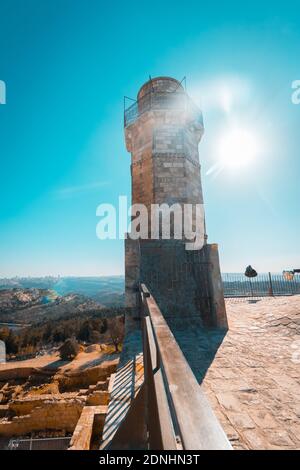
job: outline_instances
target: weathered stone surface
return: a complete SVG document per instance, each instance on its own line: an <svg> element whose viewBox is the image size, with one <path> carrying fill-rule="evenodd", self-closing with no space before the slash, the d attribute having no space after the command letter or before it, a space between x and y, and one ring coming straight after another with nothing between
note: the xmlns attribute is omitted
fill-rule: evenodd
<svg viewBox="0 0 300 470"><path fill-rule="evenodd" d="M92 406L101 405L107 405L109 401L109 395L108 391L95 390L92 394L88 396L86 403L88 405L94 405Z"/></svg>
<svg viewBox="0 0 300 470"><path fill-rule="evenodd" d="M107 410L107 406L87 406L83 408L83 409L71 439L69 450L90 450L92 437L95 430L95 421L97 417L97 432L101 435Z"/></svg>
<svg viewBox="0 0 300 470"><path fill-rule="evenodd" d="M33 408L29 414L14 417L10 420L0 420L0 436L3 437L22 436L35 431L46 430L64 430L71 433L74 430L84 405L84 401L75 399L68 401L61 400L57 402L50 400L46 401L40 406Z"/></svg>
<svg viewBox="0 0 300 470"><path fill-rule="evenodd" d="M165 77L158 77L147 82L138 93L137 112L135 118L125 123L125 133L127 149L131 152L132 204L144 204L148 210L148 239L135 240L127 239L125 243L125 269L126 305L137 311L138 303L136 292L139 282L144 282L154 296L165 318L198 320L199 325L227 328L226 315L220 271L217 245L207 245L202 249L187 251L185 247L185 234L181 229L181 239L175 239L175 217L170 219L170 229L171 239L163 239L161 231L158 239L151 239L151 204L164 204L171 206L177 203L182 209L185 204L202 205L203 201L198 150L198 146L204 131L201 111L193 104L180 83L173 78ZM204 214L198 216L193 209L192 226L204 234L205 230Z"/></svg>
<svg viewBox="0 0 300 470"><path fill-rule="evenodd" d="M286 298L266 298L255 303L227 300L226 308L229 321L229 330L221 341L218 332L211 332L211 336L200 330L195 333L181 331L178 336L181 347L201 385L204 389L212 406L232 444L235 449L298 449L300 445L300 395L299 391L300 377L300 370L296 347L299 343L299 332L292 328L287 336L286 327L297 322L300 317L300 295ZM280 324L284 312L288 312L289 323ZM213 335L217 336L214 347ZM195 340L201 347L196 349Z"/></svg>

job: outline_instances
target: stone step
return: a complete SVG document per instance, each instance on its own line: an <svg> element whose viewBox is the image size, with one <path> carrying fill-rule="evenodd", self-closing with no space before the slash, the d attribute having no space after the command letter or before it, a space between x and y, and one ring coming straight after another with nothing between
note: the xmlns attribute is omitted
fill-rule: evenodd
<svg viewBox="0 0 300 470"><path fill-rule="evenodd" d="M86 403L86 405L91 405L95 406L102 405L107 405L109 401L109 395L108 391L104 391L98 390L92 394L88 396Z"/></svg>

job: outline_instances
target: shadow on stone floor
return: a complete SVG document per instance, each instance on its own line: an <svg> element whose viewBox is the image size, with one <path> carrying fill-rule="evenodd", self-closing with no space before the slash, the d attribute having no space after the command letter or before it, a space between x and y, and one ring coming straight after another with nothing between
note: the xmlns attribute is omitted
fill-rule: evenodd
<svg viewBox="0 0 300 470"><path fill-rule="evenodd" d="M210 329L192 325L184 329L172 328L172 331L177 341L199 384L201 384L207 372L215 357L217 352L223 341L227 333L227 330L217 329L212 328Z"/></svg>

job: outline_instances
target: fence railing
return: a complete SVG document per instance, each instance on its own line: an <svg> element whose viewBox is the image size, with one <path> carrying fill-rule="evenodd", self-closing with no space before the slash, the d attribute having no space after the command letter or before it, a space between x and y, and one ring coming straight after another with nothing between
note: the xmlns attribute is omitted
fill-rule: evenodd
<svg viewBox="0 0 300 470"><path fill-rule="evenodd" d="M168 109L181 110L189 113L190 117L197 122L203 127L203 118L202 113L198 107L193 102L185 92L166 92L168 91L160 92L154 91L146 94L141 98L126 109L124 111L124 123L125 127L133 123L144 113L150 110Z"/></svg>
<svg viewBox="0 0 300 470"><path fill-rule="evenodd" d="M53 438L45 438L21 439L15 438L10 440L8 444L8 449L11 450L67 450L71 441L71 437L55 437Z"/></svg>
<svg viewBox="0 0 300 470"><path fill-rule="evenodd" d="M146 422L149 439L149 448L158 450L163 449L185 449L189 450L216 449L231 449L231 446L219 422L215 416L194 375L182 352L166 322L158 306L145 285L141 285L141 309L143 325L144 373Z"/></svg>
<svg viewBox="0 0 300 470"><path fill-rule="evenodd" d="M264 273L260 274L253 278L249 278L241 273L223 273L222 276L224 292L224 297L255 297L278 296L291 295L300 294L300 275L296 274L289 280L285 278L283 274Z"/></svg>

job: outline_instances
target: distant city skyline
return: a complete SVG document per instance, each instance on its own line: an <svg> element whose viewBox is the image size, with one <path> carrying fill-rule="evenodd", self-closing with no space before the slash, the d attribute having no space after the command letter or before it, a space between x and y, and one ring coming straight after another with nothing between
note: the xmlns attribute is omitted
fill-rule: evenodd
<svg viewBox="0 0 300 470"><path fill-rule="evenodd" d="M96 207L104 202L117 207L119 195L126 195L130 201L130 156L125 147L123 127L123 95L135 98L138 89L151 76L171 76L179 80L186 76L187 92L203 111L205 134L199 147L208 240L218 243L222 272L242 272L249 263L259 272L276 272L300 267L299 232L300 171L299 140L300 107L295 97L300 95L295 82L300 81L299 40L300 7L254 1L250 6L234 2L205 5L195 2L152 2L151 8L136 1L105 4L96 0L74 1L2 0L0 22L0 81L6 85L6 104L0 106L0 201L0 277L29 276L98 276L124 274L124 240L99 240L96 235Z"/></svg>

